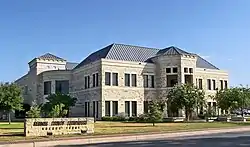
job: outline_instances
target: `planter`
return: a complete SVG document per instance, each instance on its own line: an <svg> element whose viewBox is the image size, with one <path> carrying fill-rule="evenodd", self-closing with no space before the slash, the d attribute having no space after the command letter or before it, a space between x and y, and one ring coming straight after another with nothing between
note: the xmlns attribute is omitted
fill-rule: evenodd
<svg viewBox="0 0 250 147"><path fill-rule="evenodd" d="M236 117L232 117L231 120L231 121L238 122L243 122L241 121L246 122L247 120L247 118L243 117L235 116Z"/></svg>
<svg viewBox="0 0 250 147"><path fill-rule="evenodd" d="M217 118L217 117L207 117L206 120L208 122L213 122L218 119Z"/></svg>
<svg viewBox="0 0 250 147"><path fill-rule="evenodd" d="M231 118L230 116L219 116L217 120L221 122L230 122Z"/></svg>
<svg viewBox="0 0 250 147"><path fill-rule="evenodd" d="M167 117L169 118L165 118L164 121L169 122L184 122L185 118L186 117Z"/></svg>

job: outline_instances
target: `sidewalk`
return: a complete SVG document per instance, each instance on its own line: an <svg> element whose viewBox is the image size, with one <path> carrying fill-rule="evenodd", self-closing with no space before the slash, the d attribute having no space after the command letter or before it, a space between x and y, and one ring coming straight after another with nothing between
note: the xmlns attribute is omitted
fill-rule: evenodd
<svg viewBox="0 0 250 147"><path fill-rule="evenodd" d="M196 131L183 132L173 133L166 133L144 134L123 135L109 136L101 136L83 138L58 140L50 141L38 141L23 143L8 144L4 144L0 145L0 147L51 147L59 145L81 145L85 144L104 143L112 142L129 141L149 140L158 139L170 138L181 137L190 136L205 135L221 133L238 132L243 132L250 131L250 127L237 127L239 128L224 129Z"/></svg>

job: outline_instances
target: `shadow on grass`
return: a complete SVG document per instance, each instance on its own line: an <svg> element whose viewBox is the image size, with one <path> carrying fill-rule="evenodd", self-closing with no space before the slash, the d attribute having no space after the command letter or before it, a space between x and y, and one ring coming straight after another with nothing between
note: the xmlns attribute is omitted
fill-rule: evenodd
<svg viewBox="0 0 250 147"><path fill-rule="evenodd" d="M10 134L7 133L5 134L0 134L0 137L10 137L23 136L24 138L24 134L22 133L8 133Z"/></svg>
<svg viewBox="0 0 250 147"><path fill-rule="evenodd" d="M7 130L18 129L22 129L24 128L20 128L16 127L18 128L0 128L0 130Z"/></svg>
<svg viewBox="0 0 250 147"><path fill-rule="evenodd" d="M108 126L111 128L122 128L120 127L124 128L122 127L131 128L129 127L134 128L136 127L137 128L141 127L141 128L150 126L150 125L138 126L140 125L127 126L120 125L116 126ZM151 125L151 126L152 126L153 125Z"/></svg>

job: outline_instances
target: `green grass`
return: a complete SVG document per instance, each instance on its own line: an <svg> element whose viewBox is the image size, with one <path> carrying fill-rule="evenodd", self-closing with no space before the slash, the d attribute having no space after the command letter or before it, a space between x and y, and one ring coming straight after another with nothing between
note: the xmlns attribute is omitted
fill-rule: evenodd
<svg viewBox="0 0 250 147"><path fill-rule="evenodd" d="M139 123L119 122L97 122L95 125L95 131L94 135L101 135L122 134L142 133L146 133L150 132L152 133L167 132L190 131L197 130L202 130L218 128L233 128L243 126L250 126L250 123L221 123L217 122L211 123L157 123L155 127L154 125L153 127L151 123ZM51 137L24 137L23 134L23 123L13 123L9 125L8 123L0 123L0 142L3 141L10 141L27 140L31 140L52 139L66 137L80 137L80 135L55 136Z"/></svg>

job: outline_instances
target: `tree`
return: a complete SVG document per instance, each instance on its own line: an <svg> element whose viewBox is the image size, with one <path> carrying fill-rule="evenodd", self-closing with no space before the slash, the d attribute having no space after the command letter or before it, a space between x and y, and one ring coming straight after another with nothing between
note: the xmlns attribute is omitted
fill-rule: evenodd
<svg viewBox="0 0 250 147"><path fill-rule="evenodd" d="M190 119L191 115L194 110L200 108L198 107L203 107L204 103L205 105L204 99L205 95L204 91L199 89L191 84L183 84L181 85L177 85L169 91L168 95L167 96L168 100L168 104L171 110L172 109L178 110L181 109L185 109L186 119L188 122Z"/></svg>
<svg viewBox="0 0 250 147"><path fill-rule="evenodd" d="M243 87L241 84L241 87L233 87L229 89L219 90L214 97L215 101L216 100L219 107L220 108L223 110L228 110L241 109L242 113L242 115L244 114L243 111L243 109L249 107L250 105L250 89L247 87Z"/></svg>
<svg viewBox="0 0 250 147"><path fill-rule="evenodd" d="M75 105L75 104L77 100L77 98L72 97L69 95L58 93L54 94L52 94L47 97L47 101L46 103L42 105L42 109L45 113L47 115L51 114L51 111L54 109L58 109L54 107L57 105L62 106L61 103L62 105L63 103L63 107L62 107L63 111L67 111L67 114L64 114L68 116L69 111L70 107L76 106Z"/></svg>
<svg viewBox="0 0 250 147"><path fill-rule="evenodd" d="M153 123L153 126L155 126L155 122L160 121L162 120L163 114L162 107L161 103L160 103L157 101L152 101L150 102L149 103L148 108L149 112L147 114L149 121Z"/></svg>
<svg viewBox="0 0 250 147"><path fill-rule="evenodd" d="M4 83L0 84L0 109L8 112L8 116L9 124L11 123L11 112L15 110L22 110L22 106L23 100L21 93L21 88L19 86L14 83Z"/></svg>
<svg viewBox="0 0 250 147"><path fill-rule="evenodd" d="M52 109L48 115L50 117L54 118L59 117L63 117L67 114L67 110L63 108L65 107L65 105L61 103L56 105L52 108Z"/></svg>
<svg viewBox="0 0 250 147"><path fill-rule="evenodd" d="M27 117L32 118L40 118L41 116L41 108L38 106L32 106L28 112L27 113Z"/></svg>

